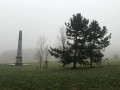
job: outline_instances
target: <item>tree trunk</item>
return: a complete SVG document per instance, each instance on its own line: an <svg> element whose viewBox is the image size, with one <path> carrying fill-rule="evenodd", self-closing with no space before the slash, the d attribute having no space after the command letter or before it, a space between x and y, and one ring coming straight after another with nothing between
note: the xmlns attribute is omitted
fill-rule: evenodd
<svg viewBox="0 0 120 90"><path fill-rule="evenodd" d="M46 61L44 61L44 69L46 66Z"/></svg>
<svg viewBox="0 0 120 90"><path fill-rule="evenodd" d="M38 69L38 64L37 66L37 71Z"/></svg>
<svg viewBox="0 0 120 90"><path fill-rule="evenodd" d="M73 68L76 68L76 60L74 60L73 64Z"/></svg>
<svg viewBox="0 0 120 90"><path fill-rule="evenodd" d="M41 62L40 64L40 69L41 67Z"/></svg>
<svg viewBox="0 0 120 90"><path fill-rule="evenodd" d="M40 66L41 69L41 63L43 62L39 62Z"/></svg>
<svg viewBox="0 0 120 90"><path fill-rule="evenodd" d="M90 68L94 67L92 65L92 58L90 58Z"/></svg>
<svg viewBox="0 0 120 90"><path fill-rule="evenodd" d="M48 61L46 61L46 68L48 68Z"/></svg>
<svg viewBox="0 0 120 90"><path fill-rule="evenodd" d="M76 64L77 54L76 56L77 52L77 50L78 49L74 48L75 49L74 58L73 57L74 61L73 64L74 62L73 68L76 68ZM78 44L77 41L77 34L76 36L77 32L75 35L75 42L74 40L75 46Z"/></svg>
<svg viewBox="0 0 120 90"><path fill-rule="evenodd" d="M65 63L63 63L63 67L65 67Z"/></svg>

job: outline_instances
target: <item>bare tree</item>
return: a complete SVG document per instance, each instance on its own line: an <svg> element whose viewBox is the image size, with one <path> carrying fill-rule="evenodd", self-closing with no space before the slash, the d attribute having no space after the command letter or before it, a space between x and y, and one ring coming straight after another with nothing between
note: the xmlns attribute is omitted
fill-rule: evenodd
<svg viewBox="0 0 120 90"><path fill-rule="evenodd" d="M57 48L62 49L67 46L67 39L66 34L66 30L63 26L62 28L60 28L59 34L61 35L57 36L58 41L57 46Z"/></svg>
<svg viewBox="0 0 120 90"><path fill-rule="evenodd" d="M44 51L45 52L44 55L45 60L44 63L44 67L48 68L48 63L49 53L49 49L47 44Z"/></svg>
<svg viewBox="0 0 120 90"><path fill-rule="evenodd" d="M49 50L49 48L47 44L46 45L46 40L44 36L40 36L40 37L37 41L36 45L36 49L37 53L36 51L36 56L39 62L40 68L42 67L42 63L44 60L44 68L48 68L48 64L49 52L48 48Z"/></svg>
<svg viewBox="0 0 120 90"><path fill-rule="evenodd" d="M59 36L57 36L58 41L57 46L57 48L63 51L65 51L65 48L68 47L67 41L66 30L64 27L61 27L59 32ZM64 61L66 60L61 60L62 64L63 62L63 68L66 64Z"/></svg>
<svg viewBox="0 0 120 90"><path fill-rule="evenodd" d="M42 62L44 58L44 52L46 40L44 36L39 36L41 37L37 40L36 47L37 55L39 58L39 63L41 69Z"/></svg>

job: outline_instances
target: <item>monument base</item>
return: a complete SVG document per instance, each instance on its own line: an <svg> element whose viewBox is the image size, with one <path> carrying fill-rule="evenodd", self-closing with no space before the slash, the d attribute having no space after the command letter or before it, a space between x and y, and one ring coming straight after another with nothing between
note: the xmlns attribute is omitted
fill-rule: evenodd
<svg viewBox="0 0 120 90"><path fill-rule="evenodd" d="M22 63L15 63L15 66L22 66L24 64Z"/></svg>
<svg viewBox="0 0 120 90"><path fill-rule="evenodd" d="M20 65L12 64L6 64L9 66L31 66L31 64L24 64Z"/></svg>

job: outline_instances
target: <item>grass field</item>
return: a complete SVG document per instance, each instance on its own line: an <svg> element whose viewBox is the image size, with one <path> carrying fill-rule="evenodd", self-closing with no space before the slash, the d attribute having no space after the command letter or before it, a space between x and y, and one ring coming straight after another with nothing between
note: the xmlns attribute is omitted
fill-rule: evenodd
<svg viewBox="0 0 120 90"><path fill-rule="evenodd" d="M60 66L62 66L63 65L57 62L49 62L49 68L47 69L41 69L37 70L36 67L37 63L32 63L32 66L22 66L24 67L18 66L8 66L4 64L0 64L0 90L120 90L120 60L113 60L111 61L110 62L110 66L107 65L107 63L104 63L104 64L100 66L95 66L94 64L94 68L83 67L77 66L78 67L77 69L73 69L71 68L72 66L70 65L64 68Z"/></svg>

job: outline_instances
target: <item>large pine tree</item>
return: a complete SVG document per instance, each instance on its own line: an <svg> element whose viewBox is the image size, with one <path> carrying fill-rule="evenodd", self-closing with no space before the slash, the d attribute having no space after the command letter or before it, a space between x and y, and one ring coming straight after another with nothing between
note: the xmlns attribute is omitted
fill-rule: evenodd
<svg viewBox="0 0 120 90"><path fill-rule="evenodd" d="M86 59L85 50L84 45L85 47L85 42L86 40L84 36L85 36L85 33L88 28L88 26L89 20L85 18L80 14L79 13L75 15L73 15L73 16L70 20L70 22L66 23L65 23L67 31L66 33L67 37L68 38L70 42L68 43L70 46L72 50L73 61L74 65L73 63L73 68L76 68L76 63L82 61L84 59ZM71 42L73 43L70 43Z"/></svg>
<svg viewBox="0 0 120 90"><path fill-rule="evenodd" d="M86 46L87 48L86 49L88 58L90 59L90 65L92 68L92 63L96 62L95 63L101 62L101 58L105 55L102 54L102 50L104 50L109 44L110 46L110 42L111 34L110 35L106 35L108 30L107 29L104 25L103 28L101 28L96 20L93 20L90 24L88 29L87 29L85 37L86 37Z"/></svg>

